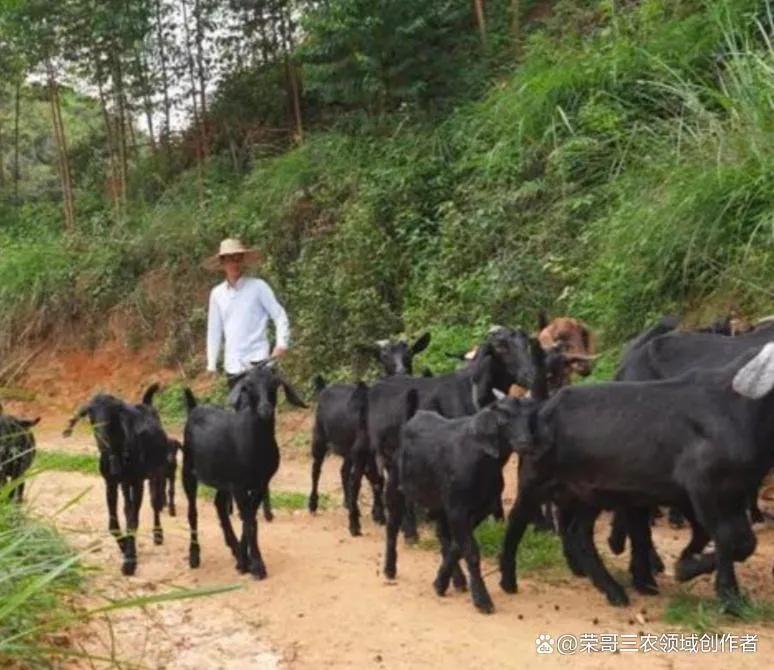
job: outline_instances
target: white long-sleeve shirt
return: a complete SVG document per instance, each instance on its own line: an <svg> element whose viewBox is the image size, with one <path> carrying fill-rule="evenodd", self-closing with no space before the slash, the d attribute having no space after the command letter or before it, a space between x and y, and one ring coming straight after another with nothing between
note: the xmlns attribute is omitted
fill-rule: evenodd
<svg viewBox="0 0 774 670"><path fill-rule="evenodd" d="M289 324L285 310L279 303L269 285L259 278L241 277L233 287L226 281L213 288L210 294L208 317L207 350L207 371L216 371L222 340L225 334L224 370L229 374L238 374L246 370L251 362L266 359L270 354L267 329L269 317L274 322L276 333L276 345L287 349L289 336Z"/></svg>

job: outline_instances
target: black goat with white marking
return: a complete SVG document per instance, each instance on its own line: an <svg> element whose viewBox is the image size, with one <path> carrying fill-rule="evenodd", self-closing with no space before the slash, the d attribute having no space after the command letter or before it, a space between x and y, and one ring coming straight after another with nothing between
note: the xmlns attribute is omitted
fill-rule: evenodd
<svg viewBox="0 0 774 670"><path fill-rule="evenodd" d="M189 564L193 568L200 566L200 547L198 539L198 519L196 503L197 485L201 482L216 489L215 505L226 543L237 562L238 572L249 572L259 580L268 575L258 545L257 510L279 465L280 455L275 433L275 415L278 389L282 387L289 402L300 407L307 407L295 391L273 367L273 360L261 362L250 369L233 389L232 393L240 396L235 413L210 405L198 406L191 390L186 387L185 394L188 416L184 431L183 462L183 483L188 502L188 518L190 529ZM228 516L231 500L236 504L242 523L242 536L238 541Z"/></svg>
<svg viewBox="0 0 774 670"><path fill-rule="evenodd" d="M457 590L465 590L465 579L458 563L461 557L465 559L468 568L473 603L481 612L490 613L494 607L481 575L479 549L473 533L477 526L500 500L504 484L502 469L513 451L520 451L531 446L533 430L529 427L537 402L529 399L504 398L470 417L446 419L434 412L418 411L403 428L400 447L397 454L399 485L405 499L427 509L436 522L436 531L441 547L442 561L433 585L437 594L444 595L452 579ZM418 403L418 392L412 389L407 395L408 415L413 414ZM402 515L402 505L398 505L395 511Z"/></svg>
<svg viewBox="0 0 774 670"><path fill-rule="evenodd" d="M153 536L155 545L163 542L160 514L164 503L164 486L168 444L158 413L152 405L153 397L159 388L159 384L154 384L145 391L141 404L131 405L109 394L98 394L82 407L70 421L63 435L69 438L76 423L87 415L92 426L100 456L99 469L105 482L110 531L116 539L123 555L122 573L131 576L137 570L136 535L144 489L144 480L148 480L154 516ZM122 535L117 514L117 502L119 485L123 496L127 533Z"/></svg>
<svg viewBox="0 0 774 670"><path fill-rule="evenodd" d="M623 605L629 601L622 587L609 575L594 547L593 523L602 508L624 508L643 511L643 518L631 524L633 573L637 589L652 593L655 588L650 572L647 510L654 505L668 504L680 507L692 524L694 536L677 561L676 576L682 581L717 569L716 593L730 611L737 611L740 598L733 562L746 560L757 544L746 512L747 502L774 461L774 343L747 351L726 367L715 370L696 370L670 380L650 382L618 382L563 389L540 408L536 426L537 449L524 455L519 473L518 497L510 515L501 560L501 586L508 592L516 591L516 549L535 507L548 496L555 496L561 508L573 512L567 528L579 567L607 596L610 604ZM711 539L715 544L715 554L699 555Z"/></svg>
<svg viewBox="0 0 774 670"><path fill-rule="evenodd" d="M40 417L30 420L3 414L2 406L0 406L0 487L4 486L9 482L19 480L32 464L35 454L35 439L31 429L40 422ZM18 481L10 491L10 497L20 504L23 499L24 481Z"/></svg>
<svg viewBox="0 0 774 670"><path fill-rule="evenodd" d="M372 517L375 522L384 524L383 494L384 480L376 465L373 454L366 444L356 445L356 440L366 438L365 431L359 430L364 414L367 410L367 387L363 384L334 384L327 386L322 378L318 377L314 381L319 395L311 443L312 463L312 486L308 505L311 513L318 509L318 486L323 461L329 450L343 457L340 473L345 505L349 511L349 529L353 536L360 535L360 514L358 500L362 476L364 472L372 486L373 498ZM430 333L425 333L411 345L402 340L396 343L382 342L368 350L376 356L382 365L386 376L401 374L411 374L413 367L413 358L427 347L430 341Z"/></svg>

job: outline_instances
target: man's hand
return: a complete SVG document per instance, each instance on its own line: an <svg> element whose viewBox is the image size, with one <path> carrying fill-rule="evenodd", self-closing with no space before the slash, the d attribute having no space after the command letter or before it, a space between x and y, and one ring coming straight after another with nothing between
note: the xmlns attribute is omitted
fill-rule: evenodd
<svg viewBox="0 0 774 670"><path fill-rule="evenodd" d="M272 358L280 358L284 356L287 352L287 349L284 347L278 346L276 347L275 347L271 355Z"/></svg>

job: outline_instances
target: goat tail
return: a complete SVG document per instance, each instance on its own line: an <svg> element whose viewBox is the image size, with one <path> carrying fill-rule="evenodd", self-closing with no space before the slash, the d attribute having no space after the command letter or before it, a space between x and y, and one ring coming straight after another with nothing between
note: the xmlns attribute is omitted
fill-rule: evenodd
<svg viewBox="0 0 774 670"><path fill-rule="evenodd" d="M161 385L157 382L149 386L145 391L142 397L141 403L144 405L151 406L153 405L153 399L155 395L159 390Z"/></svg>
<svg viewBox="0 0 774 670"><path fill-rule="evenodd" d="M327 382L323 376L318 374L313 379L313 384L315 395L320 393L327 387Z"/></svg>
<svg viewBox="0 0 774 670"><path fill-rule="evenodd" d="M184 393L186 408L187 413L190 413L198 404L196 399L193 393L189 387L184 387Z"/></svg>
<svg viewBox="0 0 774 670"><path fill-rule="evenodd" d="M417 412L419 404L419 394L417 389L410 389L406 396L406 406L405 421L408 422Z"/></svg>
<svg viewBox="0 0 774 670"><path fill-rule="evenodd" d="M359 380L351 397L350 403L357 415L359 428L363 430L367 430L368 402L368 388L367 384Z"/></svg>

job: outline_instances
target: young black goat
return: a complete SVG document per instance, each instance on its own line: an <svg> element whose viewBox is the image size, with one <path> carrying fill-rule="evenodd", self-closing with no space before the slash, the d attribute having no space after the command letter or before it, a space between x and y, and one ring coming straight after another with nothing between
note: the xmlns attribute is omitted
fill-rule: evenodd
<svg viewBox="0 0 774 670"><path fill-rule="evenodd" d="M434 411L447 418L469 416L495 401L495 389L505 393L513 383L530 388L536 378L535 351L540 345L523 331L499 328L491 332L479 349L471 365L452 373L430 378L398 376L379 381L368 390L367 443L374 453L381 472L387 472L386 494L387 514L387 553L385 559L385 574L389 579L395 576L395 545L400 521L404 515L397 512L397 506L402 504L398 487L397 465L394 456L399 446L400 432L406 421L406 394L413 389L418 393L418 408ZM407 539L416 537L416 522L409 506L405 512L404 529Z"/></svg>
<svg viewBox="0 0 774 670"><path fill-rule="evenodd" d="M144 393L141 404L130 405L111 395L98 394L82 407L70 421L63 435L69 438L76 423L82 418L88 416L100 455L99 464L100 472L105 482L110 531L116 539L123 555L122 573L131 576L136 571L137 559L135 536L138 526L145 480L148 480L154 516L153 536L155 545L163 542L160 514L163 507L165 471L167 464L168 442L157 412L152 405L153 397L159 388L159 384L153 384ZM123 494L127 535L122 535L117 514L118 486Z"/></svg>
<svg viewBox="0 0 774 670"><path fill-rule="evenodd" d="M401 445L396 455L400 492L398 505L394 509L399 524L403 508L402 498L426 508L435 520L442 559L434 585L437 595L444 595L452 579L457 590L465 590L465 579L458 563L463 556L468 568L473 603L481 612L491 613L494 607L481 575L479 548L473 534L474 530L500 500L504 484L502 469L513 451L521 451L532 444L532 431L529 424L536 401L505 398L469 417L447 420L434 412L418 411L402 429ZM418 392L412 389L407 395L407 414L412 416L418 403ZM388 567L394 576L397 554Z"/></svg>
<svg viewBox="0 0 774 670"><path fill-rule="evenodd" d="M257 364L247 372L233 389L241 398L235 412L208 405L198 406L192 391L186 387L185 394L188 416L184 431L182 479L188 502L188 518L190 529L189 564L193 568L200 566L200 547L198 539L198 519L196 503L197 486L199 481L216 489L215 505L226 543L237 562L238 572L249 572L259 580L268 575L258 545L257 510L279 465L280 455L275 434L275 415L278 388L282 387L289 402L300 407L307 407L297 393L274 367L272 360ZM233 498L242 522L242 536L238 542L231 523L228 509Z"/></svg>
<svg viewBox="0 0 774 670"><path fill-rule="evenodd" d="M345 505L349 511L349 529L353 536L360 535L360 514L358 501L362 474L366 474L372 487L373 497L372 518L377 523L384 524L383 492L384 480L377 468L372 452L367 448L367 444L356 445L357 438L365 438L365 431L359 431L367 405L367 387L363 384L335 384L327 386L322 378L318 377L314 381L319 395L311 443L312 463L312 486L308 505L311 513L318 509L318 486L323 461L329 450L343 457L340 473ZM430 341L430 333L425 333L411 346L405 341L380 343L369 351L375 355L382 365L386 376L412 373L414 356L426 349Z"/></svg>
<svg viewBox="0 0 774 670"><path fill-rule="evenodd" d="M774 427L774 343L747 351L726 367L716 370L695 370L670 380L650 382L621 382L563 389L539 410L536 427L537 449L521 458L518 500L511 511L501 559L501 587L510 593L516 590L516 549L535 506L548 495L556 496L561 506L574 512L568 528L580 571L605 592L612 605L628 603L625 592L604 567L593 543L593 523L601 508L617 507L644 510L644 518L631 525L634 549L632 555L635 584L640 590L656 587L649 572L647 526L647 510L655 504L678 505L693 524L694 536L676 563L676 577L681 581L717 569L716 592L730 612L737 611L740 599L733 562L746 560L757 544L746 513L747 501L773 463ZM716 553L697 557L711 539L715 542Z"/></svg>
<svg viewBox="0 0 774 670"><path fill-rule="evenodd" d="M18 480L30 466L35 457L35 437L30 429L39 423L40 417L30 420L23 419L4 414L0 405L0 487L4 486L10 481ZM23 500L24 482L20 481L10 490L10 497L20 504Z"/></svg>

